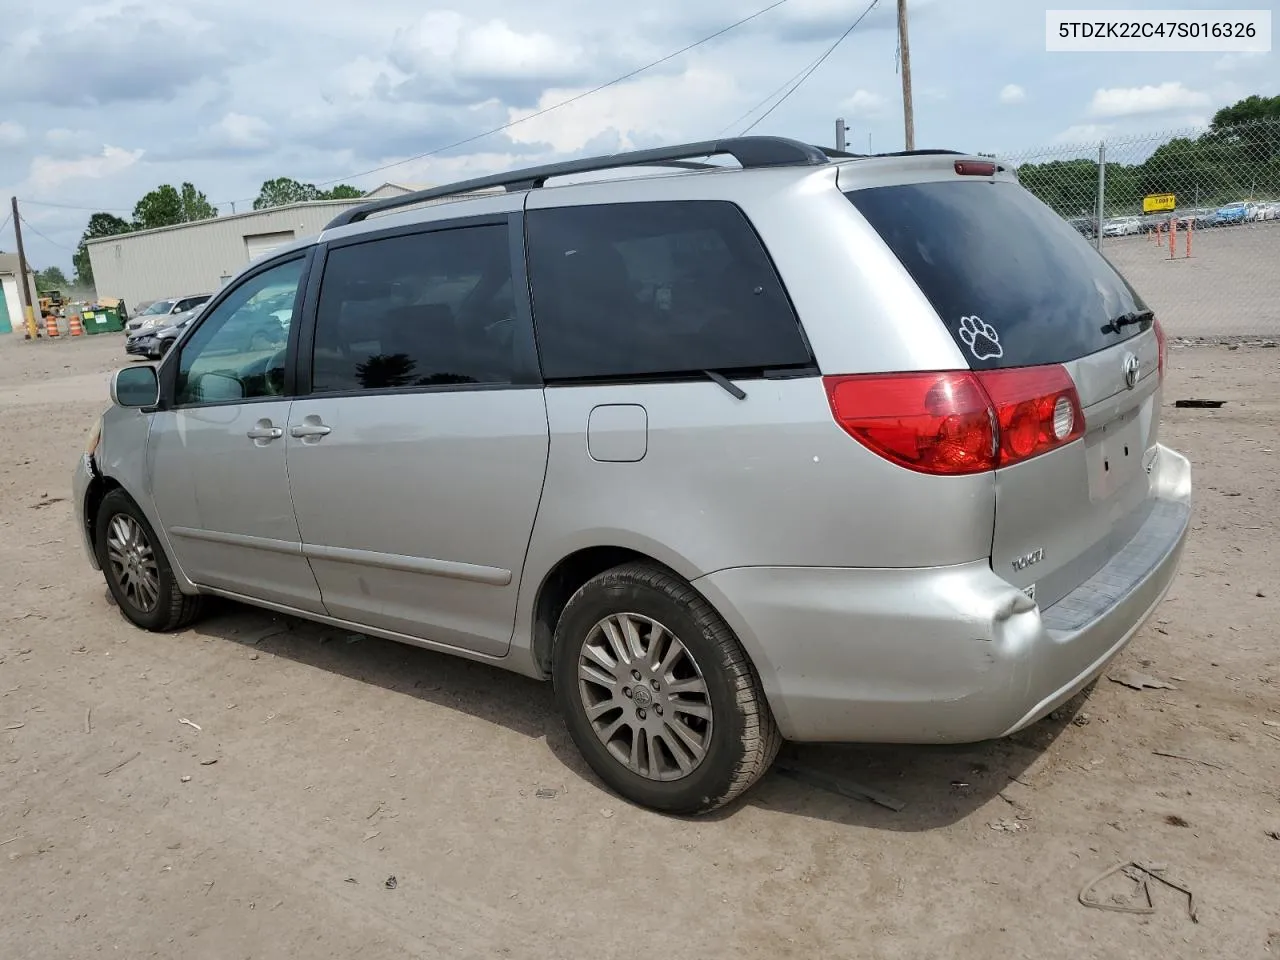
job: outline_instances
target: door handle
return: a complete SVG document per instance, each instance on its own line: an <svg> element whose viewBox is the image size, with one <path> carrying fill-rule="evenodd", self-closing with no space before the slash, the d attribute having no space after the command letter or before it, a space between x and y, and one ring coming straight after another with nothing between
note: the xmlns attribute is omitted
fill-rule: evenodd
<svg viewBox="0 0 1280 960"><path fill-rule="evenodd" d="M292 437L305 439L310 438L319 438L328 435L331 431L330 427L318 422L304 422L290 428L290 434Z"/></svg>
<svg viewBox="0 0 1280 960"><path fill-rule="evenodd" d="M247 437L256 441L268 441L277 439L283 436L283 429L273 426L269 420L260 420L256 426L247 432Z"/></svg>

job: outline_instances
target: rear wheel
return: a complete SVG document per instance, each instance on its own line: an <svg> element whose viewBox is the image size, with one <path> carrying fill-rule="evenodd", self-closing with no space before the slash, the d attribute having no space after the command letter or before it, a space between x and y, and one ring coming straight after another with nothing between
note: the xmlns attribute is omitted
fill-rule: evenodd
<svg viewBox="0 0 1280 960"><path fill-rule="evenodd" d="M733 633L709 604L686 582L667 571L647 564L629 564L601 574L586 583L569 601L557 625L553 671L557 701L573 739L591 767L612 789L633 802L670 813L690 814L708 812L738 797L766 772L782 742L755 672Z"/></svg>
<svg viewBox="0 0 1280 960"><path fill-rule="evenodd" d="M96 521L95 550L109 589L121 611L137 626L154 631L170 631L186 625L198 616L202 598L184 595L179 589L170 564L150 524L136 503L120 488L107 493L100 505Z"/></svg>

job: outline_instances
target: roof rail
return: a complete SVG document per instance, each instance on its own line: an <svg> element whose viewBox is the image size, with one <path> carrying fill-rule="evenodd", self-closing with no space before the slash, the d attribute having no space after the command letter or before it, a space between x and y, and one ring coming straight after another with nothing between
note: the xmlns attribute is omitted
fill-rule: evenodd
<svg viewBox="0 0 1280 960"><path fill-rule="evenodd" d="M511 192L542 187L549 178L635 166L672 166L688 169L697 169L715 165L690 163L692 159L725 155L734 157L744 169L784 166L821 165L829 161L819 148L790 139L760 136L707 141L567 161L471 179L389 198L374 200L346 210L327 224L326 230L365 220L370 215L428 201L490 188L502 187Z"/></svg>

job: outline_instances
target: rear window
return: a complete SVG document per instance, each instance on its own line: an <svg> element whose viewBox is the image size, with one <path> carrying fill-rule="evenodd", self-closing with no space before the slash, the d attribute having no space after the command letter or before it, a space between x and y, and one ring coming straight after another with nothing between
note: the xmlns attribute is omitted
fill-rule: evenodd
<svg viewBox="0 0 1280 960"><path fill-rule="evenodd" d="M583 206L531 211L528 216L528 248L535 321L544 376L547 380L663 377L709 370L741 372L812 365L812 359L797 319L768 256L744 215L732 203L717 201L676 201Z"/></svg>
<svg viewBox="0 0 1280 960"><path fill-rule="evenodd" d="M1147 328L1150 322L1113 327L1113 321L1148 309L1136 292L1074 228L1023 188L1008 182L969 181L908 184L855 190L846 195L891 248L938 313L973 369L986 369L1067 362L1120 343Z"/></svg>

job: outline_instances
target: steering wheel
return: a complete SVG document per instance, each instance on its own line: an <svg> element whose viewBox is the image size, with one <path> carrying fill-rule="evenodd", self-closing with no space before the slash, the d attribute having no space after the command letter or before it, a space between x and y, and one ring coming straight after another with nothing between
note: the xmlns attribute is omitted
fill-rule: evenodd
<svg viewBox="0 0 1280 960"><path fill-rule="evenodd" d="M287 348L281 348L267 360L263 372L264 381L269 387L274 388L273 396L283 395ZM278 368L278 382L276 372Z"/></svg>

